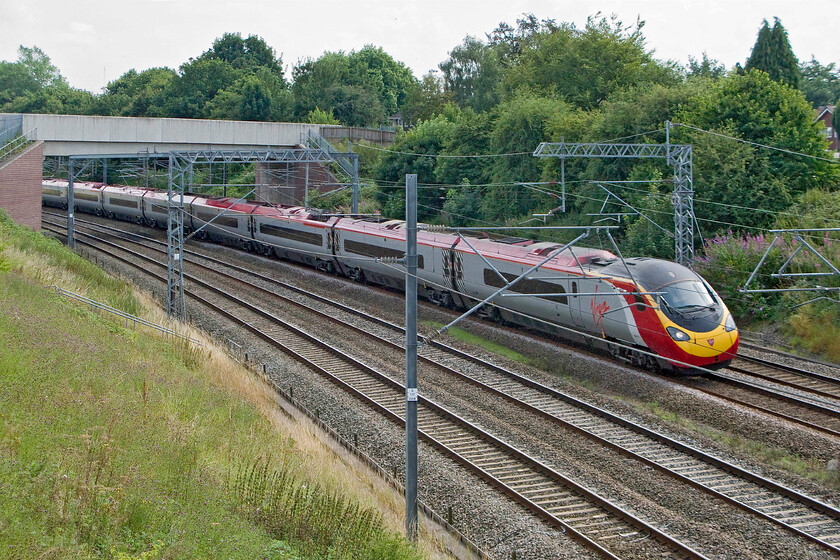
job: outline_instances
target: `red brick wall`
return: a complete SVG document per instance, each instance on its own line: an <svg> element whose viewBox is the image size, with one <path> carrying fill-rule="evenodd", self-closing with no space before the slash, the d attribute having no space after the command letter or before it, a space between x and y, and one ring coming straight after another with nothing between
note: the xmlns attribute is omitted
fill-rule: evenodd
<svg viewBox="0 0 840 560"><path fill-rule="evenodd" d="M43 142L36 142L20 154L0 163L0 208L4 209L16 223L26 226L36 231L41 229L41 200L43 160Z"/></svg>

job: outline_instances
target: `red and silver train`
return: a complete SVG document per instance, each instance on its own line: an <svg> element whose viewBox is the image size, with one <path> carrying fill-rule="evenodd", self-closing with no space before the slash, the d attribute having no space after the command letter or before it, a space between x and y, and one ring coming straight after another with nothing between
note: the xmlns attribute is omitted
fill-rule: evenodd
<svg viewBox="0 0 840 560"><path fill-rule="evenodd" d="M690 269L669 261L647 258L620 258L604 250L578 248L559 254L512 287L518 297L497 297L486 313L497 319L568 337L570 332L584 333L586 341L634 364L691 373L694 367L719 369L734 359L739 342L737 327L726 305L705 280ZM404 287L404 269L384 262L405 256L404 221L332 216L294 206L269 206L227 198L184 195L184 230L193 231L213 220L200 234L203 238L294 261L353 278L398 289ZM469 244L455 234L418 231L418 290L421 296L441 305L464 309L474 305L540 262L561 245L514 238L469 237ZM76 210L166 228L168 218L166 193L145 188L74 182L74 198ZM43 181L43 204L67 208L67 180Z"/></svg>

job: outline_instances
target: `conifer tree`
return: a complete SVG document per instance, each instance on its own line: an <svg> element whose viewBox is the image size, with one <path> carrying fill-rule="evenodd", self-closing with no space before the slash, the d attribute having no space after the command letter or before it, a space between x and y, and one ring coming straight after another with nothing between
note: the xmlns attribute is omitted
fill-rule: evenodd
<svg viewBox="0 0 840 560"><path fill-rule="evenodd" d="M800 74L797 60L790 46L787 33L777 17L775 18L773 28L764 20L751 54L744 67L746 73L754 68L766 72L775 81L789 85L795 88L799 87Z"/></svg>

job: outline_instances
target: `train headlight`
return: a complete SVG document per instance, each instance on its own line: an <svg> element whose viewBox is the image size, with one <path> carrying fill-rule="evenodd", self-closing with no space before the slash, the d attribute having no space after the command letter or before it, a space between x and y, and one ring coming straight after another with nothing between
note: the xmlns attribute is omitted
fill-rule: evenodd
<svg viewBox="0 0 840 560"><path fill-rule="evenodd" d="M683 331L677 328L669 325L666 329L668 333L674 340L679 341L685 342L690 340L690 336Z"/></svg>
<svg viewBox="0 0 840 560"><path fill-rule="evenodd" d="M728 332L734 331L737 328L733 317L730 312L730 315L729 313L725 322L725 331Z"/></svg>

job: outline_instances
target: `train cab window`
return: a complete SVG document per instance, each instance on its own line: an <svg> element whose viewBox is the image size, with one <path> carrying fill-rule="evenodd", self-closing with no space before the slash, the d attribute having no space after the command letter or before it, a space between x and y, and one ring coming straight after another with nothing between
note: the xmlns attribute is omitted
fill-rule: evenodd
<svg viewBox="0 0 840 560"><path fill-rule="evenodd" d="M644 310L648 307L647 306L645 299L639 294L635 294L634 297L635 303L640 305L635 305L635 309L641 312L646 311Z"/></svg>

